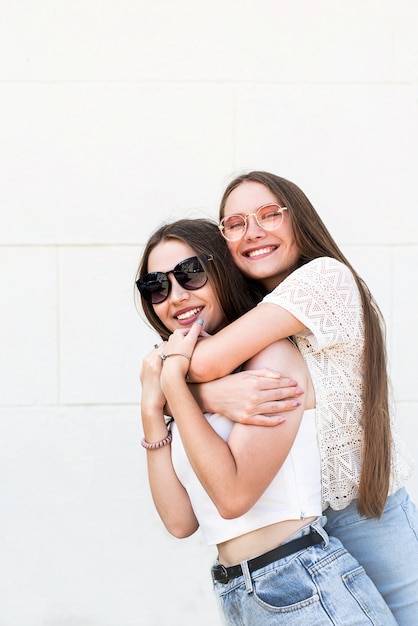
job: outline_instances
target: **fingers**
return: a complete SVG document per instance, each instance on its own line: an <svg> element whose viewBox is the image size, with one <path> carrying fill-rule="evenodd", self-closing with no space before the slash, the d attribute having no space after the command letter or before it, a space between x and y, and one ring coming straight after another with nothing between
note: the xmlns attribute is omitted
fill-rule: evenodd
<svg viewBox="0 0 418 626"><path fill-rule="evenodd" d="M167 352L175 350L179 350L191 355L197 342L199 336L202 330L203 320L199 319L197 322L193 323L191 327L186 329L179 329L175 330L168 340L165 350Z"/></svg>
<svg viewBox="0 0 418 626"><path fill-rule="evenodd" d="M278 378L258 377L254 382L255 388L265 391L269 391L272 390L277 392L277 399L287 398L285 397L302 395L304 391L294 379L284 378L276 379Z"/></svg>
<svg viewBox="0 0 418 626"><path fill-rule="evenodd" d="M281 376L279 377L268 375L270 370L259 370L254 373L253 371L248 371L239 375L246 376L246 382L245 387L264 394L263 401L268 400L281 400L287 398L300 396L304 394L304 391L294 379ZM269 395L264 395L268 392L272 393Z"/></svg>
<svg viewBox="0 0 418 626"><path fill-rule="evenodd" d="M266 403L267 402L282 402L286 400L294 400L299 398L304 395L304 390L297 386L298 387L284 387L278 388L274 387L270 388L263 388L259 390L260 394L260 402Z"/></svg>
<svg viewBox="0 0 418 626"><path fill-rule="evenodd" d="M204 323L203 319L199 318L191 327L187 337L190 337L196 343L197 339L202 332L203 323Z"/></svg>
<svg viewBox="0 0 418 626"><path fill-rule="evenodd" d="M286 399L272 401L260 403L257 407L254 407L257 411L267 415L271 418L272 416L289 411L293 410L301 405L301 401L297 399L286 398Z"/></svg>
<svg viewBox="0 0 418 626"><path fill-rule="evenodd" d="M276 415L257 414L255 415L248 415L244 416L240 419L240 423L247 425L264 426L270 427L272 426L276 426L285 422L287 418L281 415L275 414Z"/></svg>
<svg viewBox="0 0 418 626"><path fill-rule="evenodd" d="M155 359L158 355L159 358L161 354L165 352L167 345L167 341L163 341L158 344L154 344L154 348L147 356L151 358L151 359Z"/></svg>
<svg viewBox="0 0 418 626"><path fill-rule="evenodd" d="M256 406L248 405L246 409L245 407L239 412L235 414L234 421L239 421L240 423L256 425L275 425L286 419L286 413L295 409L301 405L300 401L296 399L287 399L285 400L258 403Z"/></svg>
<svg viewBox="0 0 418 626"><path fill-rule="evenodd" d="M199 338L205 337L208 338L206 337L211 337L212 335L207 332L206 331L202 329L200 333Z"/></svg>
<svg viewBox="0 0 418 626"><path fill-rule="evenodd" d="M265 368L264 369L254 370L248 371L248 374L257 378L271 380L275 387L284 387L297 386L298 382L292 378L287 377L285 374Z"/></svg>

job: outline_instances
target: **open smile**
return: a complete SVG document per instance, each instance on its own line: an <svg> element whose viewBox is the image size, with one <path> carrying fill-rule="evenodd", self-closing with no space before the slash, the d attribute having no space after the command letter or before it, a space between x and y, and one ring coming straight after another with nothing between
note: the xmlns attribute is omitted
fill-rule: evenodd
<svg viewBox="0 0 418 626"><path fill-rule="evenodd" d="M182 321L190 320L191 319L197 315L202 311L204 307L202 306L200 307L196 307L183 312L175 316L175 319Z"/></svg>
<svg viewBox="0 0 418 626"><path fill-rule="evenodd" d="M273 252L277 249L277 246L266 246L261 248L249 250L243 255L249 258L254 258L269 254Z"/></svg>

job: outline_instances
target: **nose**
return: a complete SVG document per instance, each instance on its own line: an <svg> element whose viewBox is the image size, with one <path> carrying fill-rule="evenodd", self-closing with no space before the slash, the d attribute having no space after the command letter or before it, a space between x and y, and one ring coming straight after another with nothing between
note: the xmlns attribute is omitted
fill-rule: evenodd
<svg viewBox="0 0 418 626"><path fill-rule="evenodd" d="M190 296L189 292L183 287L180 284L173 275L170 276L171 282L171 290L170 295L172 300L177 301L182 301L187 300Z"/></svg>
<svg viewBox="0 0 418 626"><path fill-rule="evenodd" d="M246 225L245 238L250 239L264 237L266 232L258 224L256 219L255 214L248 214L246 217Z"/></svg>

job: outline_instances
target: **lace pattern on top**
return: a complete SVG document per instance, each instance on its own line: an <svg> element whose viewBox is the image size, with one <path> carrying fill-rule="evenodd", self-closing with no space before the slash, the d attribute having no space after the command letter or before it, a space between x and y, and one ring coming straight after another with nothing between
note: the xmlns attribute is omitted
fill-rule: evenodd
<svg viewBox="0 0 418 626"><path fill-rule="evenodd" d="M360 295L352 273L345 265L332 258L322 257L310 262L295 271L262 300L279 305L291 313L304 324L305 330L294 337L308 367L316 394L317 426L321 457L322 497L323 510L330 506L336 510L341 510L357 497L360 478L362 453L361 401L362 393L362 357L364 338L364 327ZM393 436L391 494L404 484L411 472L411 464L402 443L397 434L394 418L392 414Z"/></svg>

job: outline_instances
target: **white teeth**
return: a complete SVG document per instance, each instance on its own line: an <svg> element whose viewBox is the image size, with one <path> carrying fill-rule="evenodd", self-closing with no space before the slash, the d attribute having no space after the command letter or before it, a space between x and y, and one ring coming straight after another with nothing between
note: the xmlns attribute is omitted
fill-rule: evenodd
<svg viewBox="0 0 418 626"><path fill-rule="evenodd" d="M199 313L202 309L204 307L199 307L188 311L183 314L176 316L178 320L186 320L194 316Z"/></svg>
<svg viewBox="0 0 418 626"><path fill-rule="evenodd" d="M274 249L271 247L267 247L269 248L263 248L249 252L247 256L250 257L260 256L260 255L268 253L272 251Z"/></svg>

